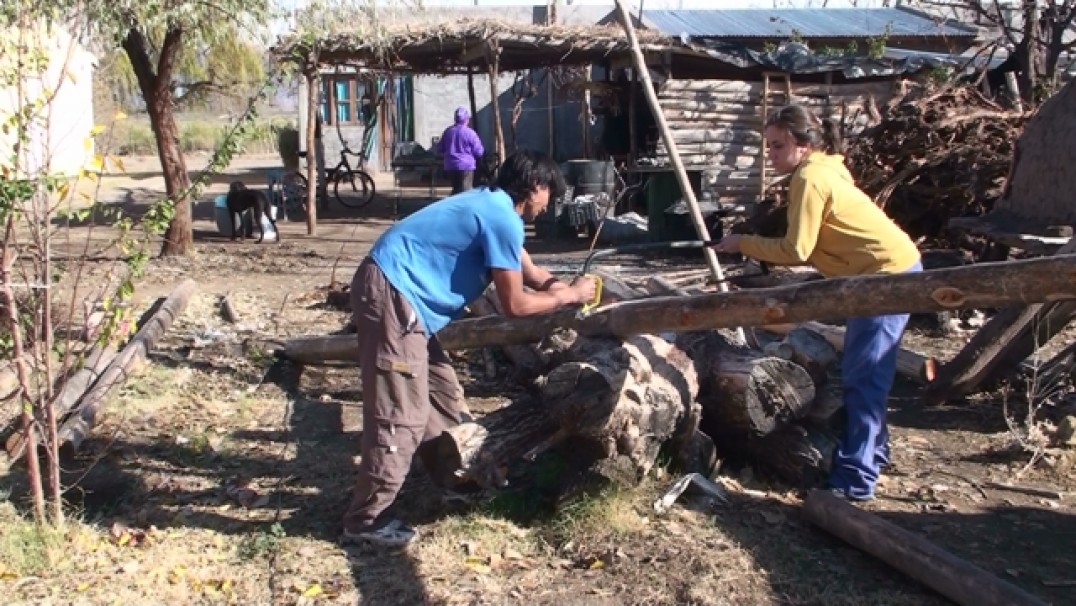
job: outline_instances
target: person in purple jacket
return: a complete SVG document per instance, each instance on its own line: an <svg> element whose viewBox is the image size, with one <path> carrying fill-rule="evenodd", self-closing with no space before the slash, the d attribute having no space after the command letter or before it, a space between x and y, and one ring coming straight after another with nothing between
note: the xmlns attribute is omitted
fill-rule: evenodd
<svg viewBox="0 0 1076 606"><path fill-rule="evenodd" d="M437 145L437 150L444 158L444 170L451 180L453 195L472 189L475 171L478 160L484 155L484 148L478 135L468 124L470 117L469 111L462 106L455 109L455 123L446 129Z"/></svg>

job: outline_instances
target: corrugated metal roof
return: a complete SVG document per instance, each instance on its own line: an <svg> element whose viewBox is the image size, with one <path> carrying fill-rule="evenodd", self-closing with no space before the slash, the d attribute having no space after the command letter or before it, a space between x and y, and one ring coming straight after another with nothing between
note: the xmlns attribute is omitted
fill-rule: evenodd
<svg viewBox="0 0 1076 606"><path fill-rule="evenodd" d="M893 37L975 37L976 29L951 21L945 22L914 10L899 7L895 8L742 9L728 10L643 10L643 23L668 35L675 36L734 38L773 38L784 39L796 34L803 38L859 38L888 36Z"/></svg>

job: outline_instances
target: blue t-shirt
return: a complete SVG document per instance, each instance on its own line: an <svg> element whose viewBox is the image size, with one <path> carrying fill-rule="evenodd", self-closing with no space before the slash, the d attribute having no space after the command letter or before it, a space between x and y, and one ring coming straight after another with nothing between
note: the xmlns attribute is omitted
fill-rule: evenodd
<svg viewBox="0 0 1076 606"><path fill-rule="evenodd" d="M461 313L465 306L482 294L492 280L490 268L521 271L521 259L525 234L523 220L515 211L510 195L500 190L492 190L482 187L458 194L432 204L400 221L385 232L375 243L370 254L390 282L411 304L429 334L435 334Z"/></svg>

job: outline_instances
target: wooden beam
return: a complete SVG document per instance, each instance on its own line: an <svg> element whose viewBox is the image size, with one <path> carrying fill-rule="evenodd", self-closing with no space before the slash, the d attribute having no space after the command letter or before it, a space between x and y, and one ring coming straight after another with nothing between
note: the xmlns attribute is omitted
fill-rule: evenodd
<svg viewBox="0 0 1076 606"><path fill-rule="evenodd" d="M968 606L1045 606L1046 602L931 543L922 537L907 531L873 514L858 508L826 491L814 490L808 494L803 506L803 514L808 521L849 544L879 559L958 604Z"/></svg>
<svg viewBox="0 0 1076 606"><path fill-rule="evenodd" d="M479 45L469 48L465 47L461 53L459 59L463 65L468 65L482 59L488 60L491 54L493 46L491 42L492 38Z"/></svg>
<svg viewBox="0 0 1076 606"><path fill-rule="evenodd" d="M710 236L685 167L679 155L676 142L663 113L647 68L645 58L641 50L630 15L622 0L616 0L616 5L622 25L629 40L636 68L641 75L643 91L654 117L668 153L683 196L690 210L690 216L700 240L708 241ZM714 250L708 247L703 249L704 256L716 282L722 291L728 291L728 285L724 278L724 273ZM742 344L745 340L743 330L738 328L737 335Z"/></svg>
<svg viewBox="0 0 1076 606"><path fill-rule="evenodd" d="M317 70L313 69L306 75L307 91L307 114L306 135L307 165L306 176L307 180L306 221L308 235L313 236L317 234L317 195L320 176L317 170L315 132L320 91L320 83Z"/></svg>
<svg viewBox="0 0 1076 606"><path fill-rule="evenodd" d="M999 307L1043 301L1076 300L1076 254L1027 260L979 264L904 274L876 274L827 279L776 287L714 293L690 297L659 297L614 303L581 316L575 308L544 315L520 318L491 317L454 321L437 335L445 349L470 349L488 346L539 342L559 327L571 328L585 335L626 337L642 333L685 332L705 329L801 322L810 320L835 321L849 317ZM300 363L315 364L328 361L357 361L357 340L355 334L290 340L278 355Z"/></svg>

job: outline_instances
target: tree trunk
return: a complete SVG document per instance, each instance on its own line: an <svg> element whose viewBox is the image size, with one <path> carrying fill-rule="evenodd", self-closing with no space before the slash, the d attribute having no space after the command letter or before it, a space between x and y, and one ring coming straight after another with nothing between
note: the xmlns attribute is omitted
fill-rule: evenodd
<svg viewBox="0 0 1076 606"><path fill-rule="evenodd" d="M1076 190L1076 171L1071 170L1076 161L1076 147L1071 144L1076 132L1076 83L1070 81L1061 90L1041 104L1037 112L1026 124L1015 146L1013 164L1003 197L996 202L992 215L1010 232L1035 233L1048 225L1076 225L1076 206L1072 199L1072 192Z"/></svg>
<svg viewBox="0 0 1076 606"><path fill-rule="evenodd" d="M180 133L175 118L175 108L171 90L171 84L175 63L182 46L183 30L177 27L168 30L159 52L158 64L154 70L149 54L148 42L139 30L132 28L124 39L122 45L130 61L144 98L157 144L167 195L174 205L174 213L165 235L161 252L162 256L187 254L193 251L192 212L191 202L188 198L190 183L180 144Z"/></svg>
<svg viewBox="0 0 1076 606"><path fill-rule="evenodd" d="M637 334L698 331L703 329L802 322L807 320L834 321L850 317L945 310L1001 307L1045 301L1076 299L1076 254L1029 260L989 263L895 275L870 275L828 279L787 286L685 297L655 297L606 305L581 317L575 308L527 318L489 317L454 321L437 335L446 350L479 348L487 346L539 342L558 327L572 328L582 335L628 337ZM351 334L290 340L278 354L299 364L315 364L330 361L357 361L357 342Z"/></svg>

